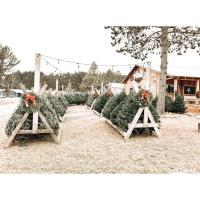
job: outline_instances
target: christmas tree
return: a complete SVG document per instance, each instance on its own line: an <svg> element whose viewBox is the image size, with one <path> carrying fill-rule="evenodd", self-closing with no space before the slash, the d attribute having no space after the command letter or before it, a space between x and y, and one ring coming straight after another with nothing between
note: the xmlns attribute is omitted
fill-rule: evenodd
<svg viewBox="0 0 200 200"><path fill-rule="evenodd" d="M40 110L42 114L43 114L51 128L54 129L54 130L59 128L59 121L57 115L55 111L51 105L47 97L43 96L41 98L41 103ZM23 104L19 104L16 110L12 115L8 121L6 125L6 127L5 132L7 136L9 136L13 133L12 132L16 127L19 123L26 111L22 105ZM21 129L26 130L31 130L32 128L33 113L30 113L26 120L23 124L21 128ZM39 117L38 124L39 129L43 129L45 128L42 122ZM19 134L15 137L20 138L20 137L22 138ZM28 137L27 135L24 137Z"/></svg>
<svg viewBox="0 0 200 200"><path fill-rule="evenodd" d="M99 113L101 113L102 110L106 104L109 98L108 94L104 93L106 94L103 94L97 97L97 98L94 104L93 109L97 111Z"/></svg>
<svg viewBox="0 0 200 200"><path fill-rule="evenodd" d="M109 119L110 119L110 115L111 113L126 96L127 95L123 92L119 94L118 94L115 96L110 97L105 107L104 108L103 112L103 116Z"/></svg>
<svg viewBox="0 0 200 200"><path fill-rule="evenodd" d="M186 107L185 108L185 103L183 97L178 94L177 94L175 98L175 101L173 103L173 112L178 113L185 113Z"/></svg>
<svg viewBox="0 0 200 200"><path fill-rule="evenodd" d="M116 108L111 114L111 121L119 127L124 131L127 131L128 129L128 124L132 122L139 108L147 107L148 106L156 122L159 122L159 116L155 109L152 105L149 104L152 102L149 102L142 98L141 94L139 93L137 94L129 94ZM140 133L151 133L153 129L151 128L143 128L137 129L138 128L134 129L133 133L137 134ZM145 113L142 113L138 121L140 123L142 123L143 122L144 114Z"/></svg>
<svg viewBox="0 0 200 200"><path fill-rule="evenodd" d="M91 107L92 103L94 102L95 98L93 95L89 95L87 101L86 100L86 105L89 107Z"/></svg>

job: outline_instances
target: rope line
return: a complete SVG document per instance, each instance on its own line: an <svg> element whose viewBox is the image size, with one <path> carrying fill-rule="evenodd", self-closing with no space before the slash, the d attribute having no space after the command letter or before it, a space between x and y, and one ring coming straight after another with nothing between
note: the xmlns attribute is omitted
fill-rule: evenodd
<svg viewBox="0 0 200 200"><path fill-rule="evenodd" d="M89 66L92 64L90 63L85 63L72 61L58 58L45 55L42 55L41 53L41 57L43 58L45 57L53 60L57 60L59 65L59 62L65 62L80 65L78 64L82 65L86 65ZM148 62L141 62L143 63L139 63L125 64L98 64L98 66L114 66L112 67L117 66L129 66L137 64L140 65L147 63Z"/></svg>

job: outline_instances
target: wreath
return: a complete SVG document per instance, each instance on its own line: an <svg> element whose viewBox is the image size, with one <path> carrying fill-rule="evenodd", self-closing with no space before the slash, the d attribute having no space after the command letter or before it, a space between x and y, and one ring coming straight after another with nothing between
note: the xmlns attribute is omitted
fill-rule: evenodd
<svg viewBox="0 0 200 200"><path fill-rule="evenodd" d="M200 98L200 91L197 91L196 93L196 97L199 98Z"/></svg>
<svg viewBox="0 0 200 200"><path fill-rule="evenodd" d="M33 93L28 93L21 96L21 101L22 107L23 107L25 111L35 112L39 110L41 105L41 98L37 95Z"/></svg>
<svg viewBox="0 0 200 200"><path fill-rule="evenodd" d="M140 92L141 99L148 103L150 103L150 102L152 99L152 94L147 90L142 89Z"/></svg>

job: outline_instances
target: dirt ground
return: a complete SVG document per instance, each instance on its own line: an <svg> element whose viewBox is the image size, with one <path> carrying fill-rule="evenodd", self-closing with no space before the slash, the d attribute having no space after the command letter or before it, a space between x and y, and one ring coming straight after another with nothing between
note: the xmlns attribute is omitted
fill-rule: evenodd
<svg viewBox="0 0 200 200"><path fill-rule="evenodd" d="M60 145L55 144L53 140L45 141L34 141L26 143L23 145L14 145L7 149L3 149L3 144L6 138L4 131L5 124L11 114L15 108L18 100L16 99L0 99L0 172L3 173L175 173L179 172L192 173L196 173L200 172L200 133L197 132L197 125L198 121L196 116L178 115L166 115L161 118L161 132L162 136L158 138L150 136L143 136L131 137L128 141L124 141L121 135L118 133L101 118L96 115L90 110L83 106L72 106L67 110L65 120L61 123L62 133L62 141Z"/></svg>

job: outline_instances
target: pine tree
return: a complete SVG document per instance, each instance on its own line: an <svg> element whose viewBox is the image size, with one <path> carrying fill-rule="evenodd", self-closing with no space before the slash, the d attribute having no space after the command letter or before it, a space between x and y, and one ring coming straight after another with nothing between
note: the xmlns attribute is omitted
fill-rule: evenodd
<svg viewBox="0 0 200 200"><path fill-rule="evenodd" d="M145 101L141 98L140 93L137 94L131 94L126 97L119 105L120 108L115 107L117 108L113 111L114 113L116 109L120 109L119 110L115 115L113 120L113 118L111 118L112 123L113 122L124 131L127 131L128 129L128 124L132 122L139 108L143 108L144 107L149 106L151 112L156 122L159 122L159 114L158 114L153 106L149 105L149 103ZM138 128L134 129L133 133L137 134L140 133L146 133L148 134L152 132L152 129L150 128L143 128L137 129ZM138 121L139 123L143 122L144 114L145 113L142 113ZM113 117L113 113L110 116Z"/></svg>
<svg viewBox="0 0 200 200"><path fill-rule="evenodd" d="M115 109L118 104L126 97L126 95L123 91L122 93L118 94L115 96L110 97L105 107L104 108L103 112L103 116L109 119L110 119L111 112Z"/></svg>
<svg viewBox="0 0 200 200"><path fill-rule="evenodd" d="M111 29L111 41L112 46L116 47L116 51L120 53L126 54L130 54L132 58L144 60L148 57L149 53L155 54L153 53L161 54L160 76L159 87L159 92L157 110L160 114L164 113L165 107L165 92L167 71L168 59L168 53L176 52L178 56L186 53L188 49L195 50L200 55L200 27L186 26L110 26L105 28Z"/></svg>
<svg viewBox="0 0 200 200"><path fill-rule="evenodd" d="M8 81L10 81L10 75L9 71L20 62L8 46L4 46L0 44L0 87L8 88Z"/></svg>
<svg viewBox="0 0 200 200"><path fill-rule="evenodd" d="M40 110L42 114L43 114L51 128L54 129L58 129L59 127L59 121L56 113L49 101L45 96L42 96L41 99L41 105ZM22 105L23 104L19 104L17 108L8 121L6 126L5 133L8 135L6 136L10 136L12 132L16 127L25 113L26 112ZM21 129L26 130L31 130L32 128L32 122L33 114L31 113L25 121L21 128ZM39 117L38 125L39 129L41 129L45 128ZM18 138L18 135L17 136Z"/></svg>
<svg viewBox="0 0 200 200"><path fill-rule="evenodd" d="M97 111L99 113L101 113L102 110L106 104L109 98L110 97L106 94L101 94L103 95L98 96L94 104L93 109Z"/></svg>
<svg viewBox="0 0 200 200"><path fill-rule="evenodd" d="M185 113L186 107L185 108L185 103L183 97L178 94L177 94L175 98L175 101L173 103L173 112L178 113Z"/></svg>
<svg viewBox="0 0 200 200"><path fill-rule="evenodd" d="M88 72L84 77L80 86L80 90L83 91L87 91L91 90L91 87L94 86L94 88L98 88L100 86L101 82L101 78L99 73L97 64L94 62L93 62L90 67L90 68Z"/></svg>
<svg viewBox="0 0 200 200"><path fill-rule="evenodd" d="M72 91L72 87L70 79L69 80L66 90L67 92L71 92Z"/></svg>

